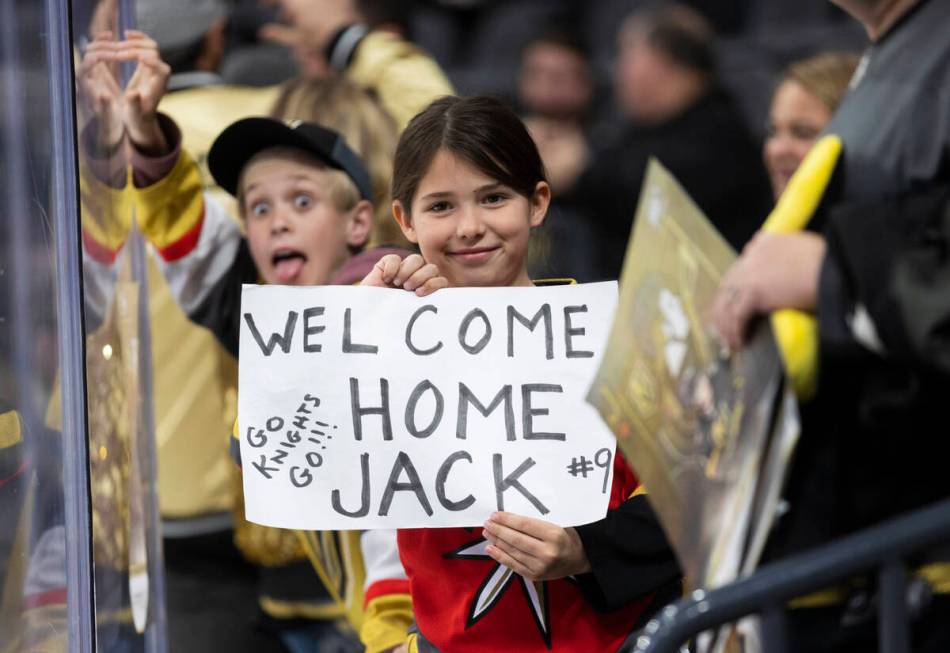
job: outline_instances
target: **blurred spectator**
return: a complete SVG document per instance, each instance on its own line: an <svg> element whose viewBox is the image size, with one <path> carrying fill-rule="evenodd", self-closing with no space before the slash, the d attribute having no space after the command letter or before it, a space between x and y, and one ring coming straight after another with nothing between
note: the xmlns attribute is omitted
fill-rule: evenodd
<svg viewBox="0 0 950 653"><path fill-rule="evenodd" d="M946 405L950 386L950 257L950 93L950 4L942 0L834 0L862 24L870 41L848 93L825 129L844 144L839 156L813 149L818 163L836 170L804 232L760 233L724 278L713 314L720 334L732 350L742 347L754 319L785 307L808 312L817 319L815 332L803 331L798 343L816 348L817 360L809 369L818 381L813 396L801 405L802 431L784 492L789 508L775 524L764 558L768 560L793 555L950 496L950 479L945 470ZM790 651L879 651L875 607L881 600L873 579L859 579L805 598L792 613ZM915 555L920 579L908 580L908 591L924 600L907 599L908 647L915 651L950 651L950 608L946 549ZM781 202L791 205L800 200L789 186ZM803 186L803 203L815 191Z"/></svg>
<svg viewBox="0 0 950 653"><path fill-rule="evenodd" d="M522 53L518 83L518 101L524 116L546 118L583 124L589 114L594 91L594 82L590 66L588 50L578 37L563 29L551 28L528 42Z"/></svg>
<svg viewBox="0 0 950 653"><path fill-rule="evenodd" d="M764 158L775 200L780 196L792 175L831 118L845 94L858 62L858 55L844 53L825 53L792 64L785 71L774 93L771 104L764 148Z"/></svg>
<svg viewBox="0 0 950 653"><path fill-rule="evenodd" d="M411 23L413 38L425 49L433 54L443 67L461 94L489 93L510 96L514 94L518 70L519 55L527 43L537 32L537 26L557 22L575 22L580 13L579 2L568 0L423 0L415 4Z"/></svg>
<svg viewBox="0 0 950 653"><path fill-rule="evenodd" d="M278 84L301 73L302 69L294 54L293 50L284 45L265 41L261 36L261 28L276 21L280 9L273 5L266 5L258 0L232 0L229 16L227 38L227 51L220 65L220 73L225 83L260 87ZM320 68L325 73L324 66Z"/></svg>
<svg viewBox="0 0 950 653"><path fill-rule="evenodd" d="M403 129L410 119L437 97L454 93L440 66L405 37L388 29L393 23L387 22L375 27L369 24L360 7L366 7L370 0L278 0L298 37L314 50L323 53L332 71L374 92L387 113L395 120L398 129Z"/></svg>
<svg viewBox="0 0 950 653"><path fill-rule="evenodd" d="M590 163L572 191L573 199L585 205L601 236L600 276L616 277L620 270L648 158L655 157L676 177L729 243L738 250L757 228L770 203L768 184L758 151L730 97L720 88L714 74L714 33L703 17L685 6L661 5L636 11L624 23L620 31L620 57L616 72L616 95L627 120L618 133L589 155Z"/></svg>
<svg viewBox="0 0 950 653"><path fill-rule="evenodd" d="M569 28L553 26L542 31L527 44L522 53L518 83L517 103L522 112L524 121L539 149L552 187L558 190L569 187L586 163L587 134L590 124L595 87L587 46ZM592 280L596 275L591 254L596 246L594 235L586 216L570 203L555 198L550 208L548 219L531 241L529 248L529 272L533 278L570 277L583 282Z"/></svg>

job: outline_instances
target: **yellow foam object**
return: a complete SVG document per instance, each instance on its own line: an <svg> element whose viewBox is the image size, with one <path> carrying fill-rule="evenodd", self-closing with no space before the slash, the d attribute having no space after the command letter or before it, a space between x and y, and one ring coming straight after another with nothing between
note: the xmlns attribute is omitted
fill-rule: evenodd
<svg viewBox="0 0 950 653"><path fill-rule="evenodd" d="M816 210L833 175L842 147L842 139L832 134L820 139L813 147L800 165L763 226L764 231L776 233L788 233L801 230L806 226ZM785 309L772 314L772 325L788 376L799 399L806 400L814 394L817 385L818 363L818 326L814 316L797 310Z"/></svg>

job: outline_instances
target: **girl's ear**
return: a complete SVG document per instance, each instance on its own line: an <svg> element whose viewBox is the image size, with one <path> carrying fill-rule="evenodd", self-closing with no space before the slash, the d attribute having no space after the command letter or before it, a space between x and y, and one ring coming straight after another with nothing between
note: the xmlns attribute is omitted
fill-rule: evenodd
<svg viewBox="0 0 950 653"><path fill-rule="evenodd" d="M418 238L412 224L411 216L399 200L394 200L392 207L393 216L400 227L407 240L414 244L418 244Z"/></svg>
<svg viewBox="0 0 950 653"><path fill-rule="evenodd" d="M363 248L369 240L373 225L374 213L372 204L366 200L360 200L357 204L350 212L347 222L347 244L352 248Z"/></svg>
<svg viewBox="0 0 950 653"><path fill-rule="evenodd" d="M530 199L530 219L529 223L532 228L540 226L544 221L549 206L551 201L551 189L549 184L544 181L539 181L535 188L534 193Z"/></svg>

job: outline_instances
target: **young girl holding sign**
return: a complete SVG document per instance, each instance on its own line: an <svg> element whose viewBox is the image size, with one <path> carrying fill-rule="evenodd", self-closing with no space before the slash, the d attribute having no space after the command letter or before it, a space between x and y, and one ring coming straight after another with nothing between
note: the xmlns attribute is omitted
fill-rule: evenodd
<svg viewBox="0 0 950 653"><path fill-rule="evenodd" d="M566 529L546 521L502 512L493 514L482 528L404 529L399 532L399 550L408 578L419 633L409 641L409 651L462 653L492 651L612 652L657 609L679 593L679 572L676 561L636 479L622 461L615 466L608 516L597 523ZM551 195L536 146L515 113L493 99L446 97L436 101L413 119L399 141L395 157L393 185L393 214L408 239L419 246L426 266L389 255L378 262L362 284L416 290L420 280L442 275L451 286L532 286L525 264L531 230L544 222Z"/></svg>

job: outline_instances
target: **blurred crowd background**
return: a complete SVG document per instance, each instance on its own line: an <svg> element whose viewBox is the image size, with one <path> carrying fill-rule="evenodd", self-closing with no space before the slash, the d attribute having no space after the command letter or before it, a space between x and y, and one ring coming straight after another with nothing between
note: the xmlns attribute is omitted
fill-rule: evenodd
<svg viewBox="0 0 950 653"><path fill-rule="evenodd" d="M651 0L360 0L354 4L369 28L397 32L434 57L460 95L489 94L504 98L520 111L538 142L558 200L537 244L532 266L535 276L569 276L582 282L617 277L647 157L656 155L669 167L733 246L739 248L760 223L773 201L761 150L772 136L776 146L807 149L840 99L866 38L860 26L831 3L784 0L685 1L674 10ZM331 70L319 48L314 48L278 4L251 0L201 0L198 4L176 0L137 0L138 27L157 40L174 73L169 90L207 84L265 88L295 80L331 76ZM821 53L852 53L853 59L816 65L799 80L828 111L815 119L796 96L782 126L769 114L772 98L789 65Z"/></svg>

